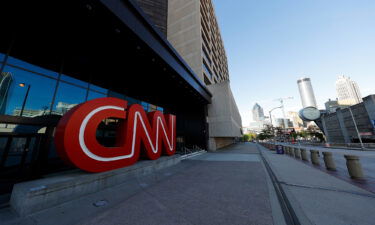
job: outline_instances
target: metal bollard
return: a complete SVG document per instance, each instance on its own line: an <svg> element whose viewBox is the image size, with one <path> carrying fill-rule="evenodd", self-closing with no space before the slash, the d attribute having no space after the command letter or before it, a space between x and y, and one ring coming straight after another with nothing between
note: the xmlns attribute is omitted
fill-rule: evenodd
<svg viewBox="0 0 375 225"><path fill-rule="evenodd" d="M307 154L306 149L300 149L301 155L302 160L307 161L308 161L308 157Z"/></svg>
<svg viewBox="0 0 375 225"><path fill-rule="evenodd" d="M333 160L332 153L330 152L323 152L323 157L325 164L327 170L336 170L336 166Z"/></svg>
<svg viewBox="0 0 375 225"><path fill-rule="evenodd" d="M344 155L344 156L346 159L346 163L349 174L353 179L363 178L364 176L363 171L361 165L359 161L359 157L354 155Z"/></svg>
<svg viewBox="0 0 375 225"><path fill-rule="evenodd" d="M320 165L319 156L319 151L317 150L310 150L310 155L312 164L316 165Z"/></svg>
<svg viewBox="0 0 375 225"><path fill-rule="evenodd" d="M301 153L299 148L294 148L294 157L300 159L301 157Z"/></svg>

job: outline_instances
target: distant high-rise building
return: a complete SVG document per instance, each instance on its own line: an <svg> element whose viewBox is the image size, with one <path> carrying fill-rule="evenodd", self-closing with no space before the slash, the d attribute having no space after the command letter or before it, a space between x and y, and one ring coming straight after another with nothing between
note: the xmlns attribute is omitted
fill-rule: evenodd
<svg viewBox="0 0 375 225"><path fill-rule="evenodd" d="M264 121L265 118L263 108L257 103L256 103L253 108L252 110L253 118L254 121Z"/></svg>
<svg viewBox="0 0 375 225"><path fill-rule="evenodd" d="M293 124L293 128L297 130L301 130L302 129L304 125L303 120L299 117L299 113L297 112L289 111L287 114L289 119L292 123Z"/></svg>
<svg viewBox="0 0 375 225"><path fill-rule="evenodd" d="M333 113L336 112L337 109L341 107L340 106L338 102L338 99L334 100L329 99L325 104L326 111L329 113Z"/></svg>
<svg viewBox="0 0 375 225"><path fill-rule="evenodd" d="M343 105L353 105L362 102L362 97L358 86L357 83L349 78L342 75L343 76L339 76L336 82L336 90L338 98L338 104Z"/></svg>
<svg viewBox="0 0 375 225"><path fill-rule="evenodd" d="M298 86L303 108L309 107L313 107L317 108L317 105L311 82L310 78L305 78L302 78L297 81Z"/></svg>
<svg viewBox="0 0 375 225"><path fill-rule="evenodd" d="M286 128L292 128L293 126L292 120L291 122L290 119L280 118L276 118L276 127L280 127L285 129ZM286 125L287 127L284 126Z"/></svg>
<svg viewBox="0 0 375 225"><path fill-rule="evenodd" d="M2 72L0 75L0 114L4 114L5 113L8 99L9 91L10 88L13 80L12 74L9 72Z"/></svg>

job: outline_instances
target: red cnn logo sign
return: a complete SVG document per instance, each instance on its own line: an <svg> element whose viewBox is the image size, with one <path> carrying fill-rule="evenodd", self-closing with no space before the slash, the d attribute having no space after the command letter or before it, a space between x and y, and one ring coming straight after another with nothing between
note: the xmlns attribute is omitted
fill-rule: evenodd
<svg viewBox="0 0 375 225"><path fill-rule="evenodd" d="M146 113L141 105L135 104L127 108L127 101L115 98L110 97L95 99L81 104L73 108L62 117L56 129L55 138L55 143L59 156L65 161L83 170L91 172L101 172L124 167L131 165L138 161L142 149L146 157L152 160L158 159L162 153L166 155L174 155L176 148L176 116L168 114L164 115L159 111ZM96 132L99 124L106 118L119 118L124 120L117 132L117 139L115 147L105 147L98 142L96 138Z"/></svg>

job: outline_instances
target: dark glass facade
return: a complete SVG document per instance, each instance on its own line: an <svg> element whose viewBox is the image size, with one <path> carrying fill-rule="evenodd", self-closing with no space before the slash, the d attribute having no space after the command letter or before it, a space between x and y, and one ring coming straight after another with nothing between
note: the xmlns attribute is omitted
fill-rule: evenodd
<svg viewBox="0 0 375 225"><path fill-rule="evenodd" d="M32 1L28 2L13 0L2 3L0 9L0 21L8 21L2 25L2 33L7 35L0 35L0 194L10 192L13 184L24 180L40 178L47 174L71 168L61 161L55 152L53 139L55 127L63 114L76 105L92 99L104 97L114 97L127 100L129 104L140 104L147 112L158 110L176 115L177 141L177 150L185 147L198 146L205 149L208 138L206 118L206 105L211 102L212 95L204 85L162 35L154 29L133 1L50 1L44 2ZM121 120L108 118L99 125L96 138L103 146L113 146L116 138L116 129Z"/></svg>
<svg viewBox="0 0 375 225"><path fill-rule="evenodd" d="M0 90L5 90L0 102L1 114L6 115L32 117L54 114L58 115L62 115L76 105L92 99L104 97L115 97L127 100L131 104L141 104L147 112L158 110L164 111L162 108L109 90L74 78L67 75L42 68L12 57L1 54L4 65L2 69L2 81L0 84Z"/></svg>
<svg viewBox="0 0 375 225"><path fill-rule="evenodd" d="M156 110L164 111L163 108L116 92L72 77L66 74L46 69L13 57L4 52L0 54L0 71L1 77L0 86L0 195L8 192L14 182L13 177L17 174L17 178L21 180L30 178L35 170L42 170L37 173L46 173L55 172L60 170L69 169L69 166L63 164L60 160L55 150L52 136L48 132L47 126L42 122L36 125L31 125L24 123L22 118L37 119L35 118L47 119L53 117L56 124L61 116L78 104L97 98L108 97L114 97L123 99L128 101L128 104L141 104L147 113ZM113 119L106 119L99 127L97 133L97 138L100 143L106 146L113 146L116 139L116 127L120 121ZM15 122L7 123L2 121L1 116L10 116L13 118L18 118L19 123ZM44 163L39 162L41 152L45 153ZM48 145L43 147L43 141L49 138ZM37 168L43 164L43 168ZM63 66L61 66L63 72Z"/></svg>

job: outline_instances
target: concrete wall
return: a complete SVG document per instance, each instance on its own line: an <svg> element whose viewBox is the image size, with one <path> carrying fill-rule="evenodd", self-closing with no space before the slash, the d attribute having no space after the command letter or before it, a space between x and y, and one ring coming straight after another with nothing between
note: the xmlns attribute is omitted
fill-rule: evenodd
<svg viewBox="0 0 375 225"><path fill-rule="evenodd" d="M217 84L208 85L209 90L213 93L212 104L208 104L208 113L209 135L209 150L215 150L230 144L234 142L236 137L242 137L241 129L242 123L240 115L235 101L231 90L229 81L225 81Z"/></svg>
<svg viewBox="0 0 375 225"><path fill-rule="evenodd" d="M358 141L358 136L353 119L349 110L349 108L337 109L336 113L328 113L323 115L317 122L321 125L326 136L328 142L333 143L346 143L346 144ZM375 141L375 128L373 122L375 119L375 95L371 95L363 98L363 102L349 107L352 112L357 126L360 133L371 133L371 135L361 135L361 138L365 141Z"/></svg>
<svg viewBox="0 0 375 225"><path fill-rule="evenodd" d="M168 21L167 36L168 40L188 64L203 82L202 61L202 48L201 29L200 6L200 0L168 0Z"/></svg>

